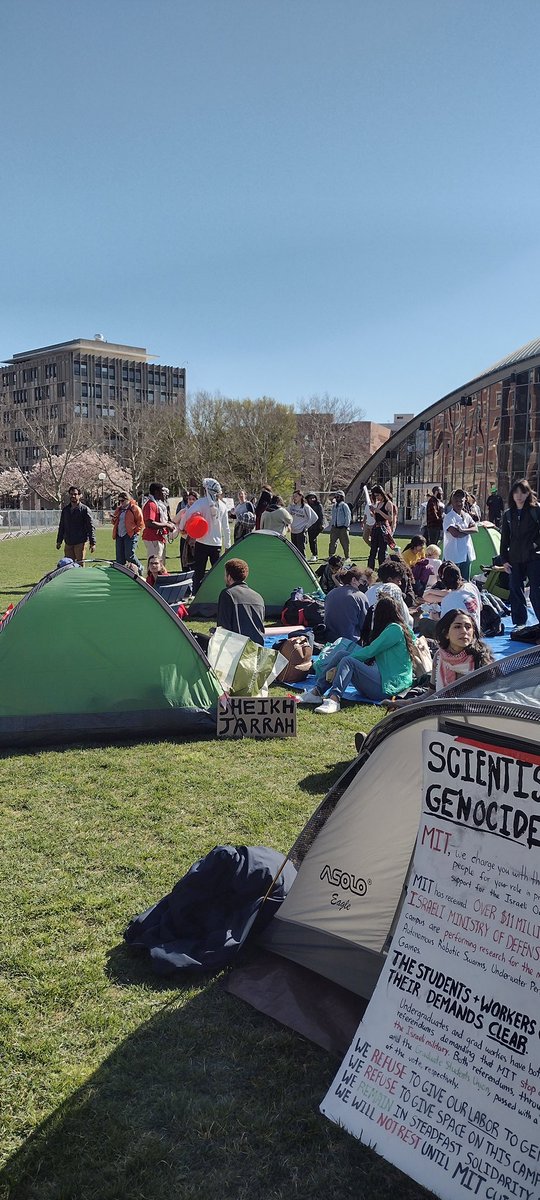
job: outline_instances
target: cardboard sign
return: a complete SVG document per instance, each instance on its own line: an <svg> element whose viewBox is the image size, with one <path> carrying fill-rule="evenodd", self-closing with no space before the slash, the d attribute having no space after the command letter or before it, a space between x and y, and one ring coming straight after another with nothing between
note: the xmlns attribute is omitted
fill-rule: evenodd
<svg viewBox="0 0 540 1200"><path fill-rule="evenodd" d="M482 1200L537 1200L540 1192L540 756L537 745L495 744L492 734L473 731L463 736L423 732L424 769L421 820L407 894L378 985L349 1051L321 1107L323 1112L443 1200L474 1196Z"/></svg>
<svg viewBox="0 0 540 1200"><path fill-rule="evenodd" d="M297 732L296 720L297 706L296 700L282 697L230 697L225 707L219 701L217 716L217 736L234 738L249 737L262 738L295 737Z"/></svg>

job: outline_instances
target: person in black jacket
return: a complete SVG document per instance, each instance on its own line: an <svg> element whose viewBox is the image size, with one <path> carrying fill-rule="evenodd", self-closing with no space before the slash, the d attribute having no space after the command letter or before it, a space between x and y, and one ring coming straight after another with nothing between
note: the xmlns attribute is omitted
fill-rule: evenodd
<svg viewBox="0 0 540 1200"><path fill-rule="evenodd" d="M265 609L263 597L245 584L250 570L245 560L230 558L225 565L225 580L226 586L219 594L216 625L220 627L246 636L259 645L264 645L264 631Z"/></svg>
<svg viewBox="0 0 540 1200"><path fill-rule="evenodd" d="M308 527L307 534L312 558L311 561L317 561L318 557L317 537L323 531L325 522L324 510L319 499L314 493L308 493L305 498L307 503L317 515L317 521L312 525Z"/></svg>
<svg viewBox="0 0 540 1200"><path fill-rule="evenodd" d="M527 606L524 589L527 579L530 587L530 600L538 621L540 621L540 510L535 493L526 479L522 479L513 484L509 498L509 507L503 514L501 534L500 562L510 574L510 599L512 619L516 627L527 624Z"/></svg>
<svg viewBox="0 0 540 1200"><path fill-rule="evenodd" d="M91 511L85 504L81 503L81 490L73 485L69 490L69 503L62 508L57 536L56 549L60 549L62 541L64 541L64 556L72 559L82 567L86 550L86 543L89 542L90 552L94 553L96 540L94 520Z"/></svg>

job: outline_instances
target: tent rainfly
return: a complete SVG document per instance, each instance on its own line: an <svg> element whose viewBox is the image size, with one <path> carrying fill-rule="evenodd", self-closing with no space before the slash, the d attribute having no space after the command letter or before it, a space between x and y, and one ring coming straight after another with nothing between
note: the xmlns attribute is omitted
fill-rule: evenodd
<svg viewBox="0 0 540 1200"><path fill-rule="evenodd" d="M306 594L322 595L318 581L303 557L291 542L275 534L258 531L247 536L227 550L206 575L190 605L190 616L208 618L216 616L218 597L224 586L224 566L228 559L238 557L246 561L249 567L249 585L264 597L266 617L278 616L294 588L302 588Z"/></svg>
<svg viewBox="0 0 540 1200"><path fill-rule="evenodd" d="M82 738L189 734L214 731L215 709L221 689L207 659L191 633L160 595L125 567L109 564L82 569L63 567L46 576L20 602L0 627L0 747L64 742Z"/></svg>
<svg viewBox="0 0 540 1200"><path fill-rule="evenodd" d="M348 1045L365 1001L371 996L389 948L405 892L421 811L423 764L422 739L423 732L486 737L495 745L537 744L540 727L540 646L498 661L466 677L432 699L400 710L376 726L366 738L360 753L320 805L293 846L289 857L299 871L290 892L261 939L266 952L251 974L232 973L229 990L326 1047L340 1051ZM339 1028L340 1013L347 1028Z"/></svg>

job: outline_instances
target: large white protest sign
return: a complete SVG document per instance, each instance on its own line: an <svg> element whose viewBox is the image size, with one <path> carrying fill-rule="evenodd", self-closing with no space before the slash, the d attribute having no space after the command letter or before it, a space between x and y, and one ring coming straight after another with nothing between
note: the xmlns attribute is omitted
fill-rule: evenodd
<svg viewBox="0 0 540 1200"><path fill-rule="evenodd" d="M421 820L407 894L379 982L352 1045L322 1105L323 1112L443 1199L452 1200L468 1194L484 1200L538 1200L540 1189L540 753L527 743L496 745L487 733L456 735L424 732L424 769Z"/></svg>

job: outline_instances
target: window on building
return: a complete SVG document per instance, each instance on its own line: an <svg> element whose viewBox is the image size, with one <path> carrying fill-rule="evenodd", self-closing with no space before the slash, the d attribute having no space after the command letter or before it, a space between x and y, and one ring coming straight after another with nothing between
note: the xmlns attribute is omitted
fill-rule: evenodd
<svg viewBox="0 0 540 1200"><path fill-rule="evenodd" d="M109 364L108 370L109 378L110 379L114 380L115 378L115 365L113 364Z"/></svg>
<svg viewBox="0 0 540 1200"><path fill-rule="evenodd" d="M78 403L74 405L74 415L79 416L80 416L81 412L81 407L80 403Z"/></svg>
<svg viewBox="0 0 540 1200"><path fill-rule="evenodd" d="M67 383L63 382L59 384L60 394L61 398L66 396L66 384Z"/></svg>
<svg viewBox="0 0 540 1200"><path fill-rule="evenodd" d="M81 406L81 416L84 417L88 417L88 404L86 403L82 403Z"/></svg>
<svg viewBox="0 0 540 1200"><path fill-rule="evenodd" d="M167 394L165 391L161 391L160 394L160 402L162 403L166 403L167 401Z"/></svg>
<svg viewBox="0 0 540 1200"><path fill-rule="evenodd" d="M96 417L97 417L101 418L102 414L102 406L98 404L96 404L96 408L95 409L96 413Z"/></svg>
<svg viewBox="0 0 540 1200"><path fill-rule="evenodd" d="M114 385L109 385L109 397L113 399L115 399L116 395L116 390Z"/></svg>
<svg viewBox="0 0 540 1200"><path fill-rule="evenodd" d="M75 361L73 365L73 371L75 376L79 376L80 374L80 363L79 361Z"/></svg>
<svg viewBox="0 0 540 1200"><path fill-rule="evenodd" d="M88 384L84 382L81 385L81 394L84 398L88 396Z"/></svg>
<svg viewBox="0 0 540 1200"><path fill-rule="evenodd" d="M94 369L95 378L101 378L102 369L101 364L97 363L96 362Z"/></svg>
<svg viewBox="0 0 540 1200"><path fill-rule="evenodd" d="M140 367L136 367L135 372L135 382L137 383L141 383L141 369Z"/></svg>
<svg viewBox="0 0 540 1200"><path fill-rule="evenodd" d="M135 399L138 403L142 402L142 392L140 388L135 389Z"/></svg>
<svg viewBox="0 0 540 1200"><path fill-rule="evenodd" d="M102 395L102 385L100 384L96 384L95 387L95 395L96 399L101 399Z"/></svg>
<svg viewBox="0 0 540 1200"><path fill-rule="evenodd" d="M64 439L66 438L67 434L67 425L65 424L61 424L58 428L58 434L59 438Z"/></svg>
<svg viewBox="0 0 540 1200"><path fill-rule="evenodd" d="M130 367L129 370L129 382L135 382L135 372L134 367Z"/></svg>
<svg viewBox="0 0 540 1200"><path fill-rule="evenodd" d="M122 368L122 377L123 381L128 381L128 369L127 365L123 365Z"/></svg>
<svg viewBox="0 0 540 1200"><path fill-rule="evenodd" d="M147 400L149 404L154 404L154 391L150 389L147 393Z"/></svg>
<svg viewBox="0 0 540 1200"><path fill-rule="evenodd" d="M46 364L45 369L45 379L55 379L57 376L57 364Z"/></svg>
<svg viewBox="0 0 540 1200"><path fill-rule="evenodd" d="M88 371L86 362L81 361L80 366L80 372L81 376L87 376Z"/></svg>

